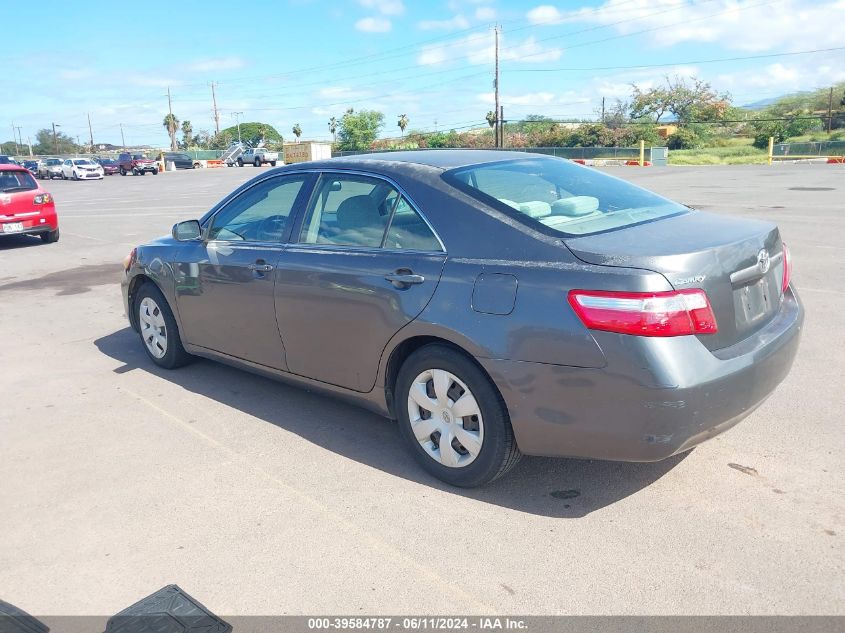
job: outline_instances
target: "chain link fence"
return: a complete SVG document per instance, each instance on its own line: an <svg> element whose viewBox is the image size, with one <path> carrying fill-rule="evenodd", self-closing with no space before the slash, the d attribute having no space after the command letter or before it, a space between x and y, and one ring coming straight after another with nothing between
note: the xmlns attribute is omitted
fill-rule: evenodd
<svg viewBox="0 0 845 633"><path fill-rule="evenodd" d="M570 159L593 160L634 160L639 159L639 147L526 147L524 148L502 148L495 151L511 151L536 153ZM427 151L426 149L414 150L399 149L395 150L332 151L332 157L350 156L380 152L415 151ZM645 148L645 160L651 160L651 148ZM492 148L479 148L483 149L494 149Z"/></svg>
<svg viewBox="0 0 845 633"><path fill-rule="evenodd" d="M839 157L845 156L845 141L825 141L820 142L780 143L773 146L772 156L775 158L816 158Z"/></svg>

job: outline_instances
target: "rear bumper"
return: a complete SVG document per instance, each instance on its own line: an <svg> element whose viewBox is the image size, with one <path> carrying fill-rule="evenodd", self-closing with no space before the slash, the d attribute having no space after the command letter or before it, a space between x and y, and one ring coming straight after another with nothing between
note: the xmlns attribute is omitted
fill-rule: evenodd
<svg viewBox="0 0 845 633"><path fill-rule="evenodd" d="M499 388L509 409L517 442L523 452L530 455L563 456L628 461L656 461L687 450L735 425L762 404L789 372L798 348L804 313L797 295L790 289L778 315L767 326L745 341L713 354L694 337L644 338L601 332L593 333L609 361L601 370L516 361L479 359Z"/></svg>
<svg viewBox="0 0 845 633"><path fill-rule="evenodd" d="M0 222L0 238L18 235L31 235L44 233L56 230L58 227L58 220L55 213L50 213L22 218L14 218L8 221ZM23 230L10 233L5 232L2 225L13 222L23 222Z"/></svg>

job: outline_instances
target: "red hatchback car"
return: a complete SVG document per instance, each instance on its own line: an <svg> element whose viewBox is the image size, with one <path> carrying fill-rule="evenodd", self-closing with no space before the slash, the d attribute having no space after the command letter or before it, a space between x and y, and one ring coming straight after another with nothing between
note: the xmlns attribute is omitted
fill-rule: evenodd
<svg viewBox="0 0 845 633"><path fill-rule="evenodd" d="M53 243L59 240L59 227L53 198L51 194L42 189L27 169L21 166L9 164L0 164L0 237L22 234L39 235L45 243Z"/></svg>

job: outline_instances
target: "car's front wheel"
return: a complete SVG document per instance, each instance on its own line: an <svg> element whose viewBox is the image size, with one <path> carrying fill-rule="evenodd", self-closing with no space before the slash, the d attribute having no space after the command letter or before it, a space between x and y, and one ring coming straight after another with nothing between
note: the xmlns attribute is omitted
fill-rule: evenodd
<svg viewBox="0 0 845 633"><path fill-rule="evenodd" d="M474 487L489 483L509 471L518 461L521 456L514 437L507 408L496 387L474 361L455 349L439 344L431 344L416 350L403 364L397 377L395 393L395 408L402 436L422 467L437 478L455 486Z"/></svg>
<svg viewBox="0 0 845 633"><path fill-rule="evenodd" d="M159 289L153 284L148 282L144 284L136 295L134 303L136 312L139 334L147 354L154 363L166 369L174 369L190 362L192 357L184 350L176 322L167 302Z"/></svg>
<svg viewBox="0 0 845 633"><path fill-rule="evenodd" d="M238 158L237 163L239 167L243 167L244 165L244 163L242 159L240 158Z"/></svg>

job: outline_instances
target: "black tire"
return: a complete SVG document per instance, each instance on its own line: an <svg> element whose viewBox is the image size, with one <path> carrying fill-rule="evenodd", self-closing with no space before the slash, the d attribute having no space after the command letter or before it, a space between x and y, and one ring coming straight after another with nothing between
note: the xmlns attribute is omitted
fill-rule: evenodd
<svg viewBox="0 0 845 633"><path fill-rule="evenodd" d="M253 163L255 168L261 167L262 164L260 159L256 158Z"/></svg>
<svg viewBox="0 0 845 633"><path fill-rule="evenodd" d="M394 392L394 407L402 437L420 465L433 476L451 485L470 488L487 484L507 473L519 461L521 454L516 443L506 404L495 386L479 366L465 354L443 344L430 344L419 349L406 359L399 371ZM444 369L463 381L475 397L480 409L484 426L484 437L481 449L474 461L464 467L452 468L439 463L426 452L414 435L409 418L407 402L409 390L415 378L427 369Z"/></svg>
<svg viewBox="0 0 845 633"><path fill-rule="evenodd" d="M244 165L243 159L239 158L237 159L237 163L239 167L243 167Z"/></svg>
<svg viewBox="0 0 845 633"><path fill-rule="evenodd" d="M60 237L60 232L58 228L55 230L40 234L40 237L43 242L48 244L50 243L54 243L58 241Z"/></svg>
<svg viewBox="0 0 845 633"><path fill-rule="evenodd" d="M153 175L158 175L159 171L156 169L155 168L152 172Z"/></svg>
<svg viewBox="0 0 845 633"><path fill-rule="evenodd" d="M190 363L194 357L187 353L182 345L179 330L172 312L165 298L157 286L150 282L146 282L135 295L133 303L134 316L136 323L140 323L139 311L143 298L150 297L157 305L165 322L167 337L167 348L162 358L156 358L147 347L139 330L142 346L148 357L157 365L166 369L175 369Z"/></svg>
<svg viewBox="0 0 845 633"><path fill-rule="evenodd" d="M270 163L271 167L275 167L277 163L277 161L271 161Z"/></svg>
<svg viewBox="0 0 845 633"><path fill-rule="evenodd" d="M127 174L126 170L122 167L120 167L119 170L120 175L122 176L126 176Z"/></svg>

